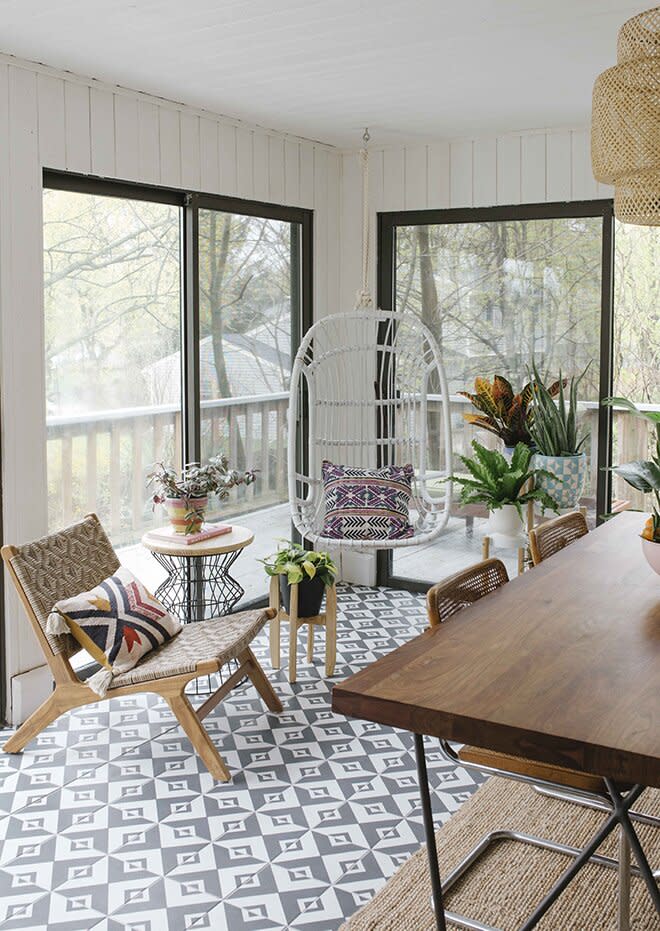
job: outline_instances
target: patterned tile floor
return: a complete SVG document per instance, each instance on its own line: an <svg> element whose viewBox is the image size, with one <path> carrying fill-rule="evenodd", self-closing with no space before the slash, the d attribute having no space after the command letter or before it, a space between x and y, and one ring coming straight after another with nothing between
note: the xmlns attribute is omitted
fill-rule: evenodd
<svg viewBox="0 0 660 931"><path fill-rule="evenodd" d="M334 714L329 706L331 685L408 640L426 624L423 598L401 591L344 586L339 591L338 664L334 680L324 680L320 657L314 666L299 662L299 682L290 686L282 672L269 673L286 709L279 716L268 713L249 684L237 690L205 720L234 774L231 784L216 784L206 773L164 703L141 695L92 706L63 716L20 755L0 754L0 931L51 929L72 931L183 931L190 928L217 931L332 931L361 906L420 844L423 836L411 735ZM463 770L446 764L429 741L427 752L437 821L445 821L476 788L473 778ZM255 652L270 672L264 632L255 643Z"/></svg>

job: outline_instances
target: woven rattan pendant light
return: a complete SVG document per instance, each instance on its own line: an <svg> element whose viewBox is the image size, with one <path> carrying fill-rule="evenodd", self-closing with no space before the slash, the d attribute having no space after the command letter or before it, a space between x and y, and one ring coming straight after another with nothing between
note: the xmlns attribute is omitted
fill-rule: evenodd
<svg viewBox="0 0 660 931"><path fill-rule="evenodd" d="M615 185L615 213L620 221L642 225L660 225L660 7L655 7L630 19L621 27L618 40L617 65L600 74L594 85L592 123L592 164L594 176L598 181Z"/></svg>

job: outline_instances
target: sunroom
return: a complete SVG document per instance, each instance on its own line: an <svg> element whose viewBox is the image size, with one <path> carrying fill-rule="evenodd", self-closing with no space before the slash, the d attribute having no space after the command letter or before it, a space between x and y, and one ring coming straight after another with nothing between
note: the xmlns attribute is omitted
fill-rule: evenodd
<svg viewBox="0 0 660 931"><path fill-rule="evenodd" d="M0 931L185 931L425 931L457 927L479 931L653 931L660 923L660 59L660 8L609 2L324 2L124 2L5 3L0 59L0 423L2 575L0 645Z"/></svg>

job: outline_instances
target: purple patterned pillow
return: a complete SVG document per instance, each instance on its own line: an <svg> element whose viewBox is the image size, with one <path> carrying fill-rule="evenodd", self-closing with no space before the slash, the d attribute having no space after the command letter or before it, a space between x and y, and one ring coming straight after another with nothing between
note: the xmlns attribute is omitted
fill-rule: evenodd
<svg viewBox="0 0 660 931"><path fill-rule="evenodd" d="M409 521L409 509L413 471L412 465L390 466L374 469L336 465L326 460L322 466L326 513L323 526L323 536L335 539L367 540L401 539L410 537L415 532Z"/></svg>

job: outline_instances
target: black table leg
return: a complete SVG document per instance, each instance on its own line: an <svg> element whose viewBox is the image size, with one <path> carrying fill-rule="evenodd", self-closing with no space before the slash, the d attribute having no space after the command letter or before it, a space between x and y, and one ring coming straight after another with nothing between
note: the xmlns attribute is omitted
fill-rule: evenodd
<svg viewBox="0 0 660 931"><path fill-rule="evenodd" d="M414 734L415 750L420 794L425 832L430 875L436 919L437 931L446 931L446 926L441 881L439 869L430 795L427 771L423 735Z"/></svg>
<svg viewBox="0 0 660 931"><path fill-rule="evenodd" d="M630 806L622 795L614 781L606 778L605 781L621 826L628 840L633 855L637 861L638 866L658 914L660 914L660 890L633 826L628 813Z"/></svg>

